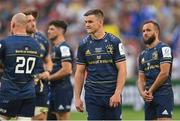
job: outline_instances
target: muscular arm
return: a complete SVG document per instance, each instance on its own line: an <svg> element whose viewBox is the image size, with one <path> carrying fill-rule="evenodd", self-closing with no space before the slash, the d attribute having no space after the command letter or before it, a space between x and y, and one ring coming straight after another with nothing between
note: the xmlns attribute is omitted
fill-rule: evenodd
<svg viewBox="0 0 180 121"><path fill-rule="evenodd" d="M138 77L137 85L139 90L140 95L142 96L144 91L145 91L145 85L146 81L145 76L143 72L139 72Z"/></svg>
<svg viewBox="0 0 180 121"><path fill-rule="evenodd" d="M77 67L75 75L75 103L77 111L82 112L83 112L84 109L82 100L81 99L81 94L84 82L85 72L85 65L78 65L77 63Z"/></svg>
<svg viewBox="0 0 180 121"><path fill-rule="evenodd" d="M50 56L48 56L44 58L43 59L44 64L43 62L45 70L45 71L40 74L39 73L39 78L42 79L46 80L47 79L48 80L50 76L50 72L52 71L53 65L52 61Z"/></svg>
<svg viewBox="0 0 180 121"><path fill-rule="evenodd" d="M77 63L77 68L75 74L75 98L80 98L83 86L84 82L85 72L85 65L78 65Z"/></svg>
<svg viewBox="0 0 180 121"><path fill-rule="evenodd" d="M109 103L110 107L117 107L120 103L121 105L121 98L120 94L122 93L123 87L124 87L127 73L126 68L126 61L124 61L116 63L116 66L118 70L118 74L117 79L116 88L114 93L110 99Z"/></svg>
<svg viewBox="0 0 180 121"><path fill-rule="evenodd" d="M63 62L61 63L62 67L60 70L55 73L51 75L50 76L49 80L59 80L66 76L70 75L72 72L72 64L69 62Z"/></svg>
<svg viewBox="0 0 180 121"><path fill-rule="evenodd" d="M122 92L123 88L125 84L127 73L126 65L126 61L124 61L116 63L116 66L118 70L118 74L116 87L115 94L116 94L120 95Z"/></svg>
<svg viewBox="0 0 180 121"><path fill-rule="evenodd" d="M167 79L168 78L171 65L170 63L162 63L164 64L160 64L160 72L157 77L152 86L150 87L149 92L153 93L154 92L158 89L156 88L159 88Z"/></svg>
<svg viewBox="0 0 180 121"><path fill-rule="evenodd" d="M145 76L143 72L139 72L137 84L139 91L140 94L144 100L144 101L148 102L152 101L153 97L151 93L150 95L145 89L145 86L146 80Z"/></svg>
<svg viewBox="0 0 180 121"><path fill-rule="evenodd" d="M52 71L53 65L52 61L50 56L49 55L43 59L45 68L45 70Z"/></svg>

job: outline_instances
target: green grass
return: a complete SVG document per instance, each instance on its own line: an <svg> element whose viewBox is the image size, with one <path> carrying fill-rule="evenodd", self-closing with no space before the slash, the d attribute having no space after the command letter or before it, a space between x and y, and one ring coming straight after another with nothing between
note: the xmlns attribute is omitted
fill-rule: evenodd
<svg viewBox="0 0 180 121"><path fill-rule="evenodd" d="M123 107L123 120L144 120L144 114L143 110L139 111L134 111L132 108L128 107ZM84 112L85 113L72 112L71 115L71 120L86 120L86 113ZM175 107L173 113L173 120L180 120L180 107Z"/></svg>

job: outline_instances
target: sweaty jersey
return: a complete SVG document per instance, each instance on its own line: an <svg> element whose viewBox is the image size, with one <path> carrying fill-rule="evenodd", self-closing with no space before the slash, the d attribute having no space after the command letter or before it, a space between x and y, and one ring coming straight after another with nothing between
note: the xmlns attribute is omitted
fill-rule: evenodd
<svg viewBox="0 0 180 121"><path fill-rule="evenodd" d="M40 53L39 46L37 43L32 37L28 36L20 36L14 35L8 37L3 40L0 41L0 57L2 60L4 67L4 71L1 79L0 92L0 96L4 98L5 99L22 99L31 98L35 96L34 83L32 76L39 62L39 55Z"/></svg>
<svg viewBox="0 0 180 121"><path fill-rule="evenodd" d="M113 35L109 33L106 33L104 37L102 39L96 40L94 39L89 35L81 41L78 49L77 60L76 64L81 64L86 66L87 74L85 86L86 93L88 93L92 95L96 95L101 96L106 95L108 96L113 94L115 90L116 86L117 80L118 71L116 67L116 63L121 61L125 61L125 54L123 46L121 42L118 38Z"/></svg>
<svg viewBox="0 0 180 121"><path fill-rule="evenodd" d="M71 63L72 65L73 60L73 56L71 48L70 48L66 42L64 42L60 43L60 44L53 47L52 55L53 67L52 73L54 73L58 71L62 68L61 62L65 62L66 61ZM65 77L60 80L51 80L51 86L54 86L58 84L63 84L61 83L66 84L64 83L68 84L65 86L70 85L71 85L70 80L70 75L69 75Z"/></svg>
<svg viewBox="0 0 180 121"><path fill-rule="evenodd" d="M170 69L168 78L164 83L163 85L158 88L154 94L162 95L167 94L172 90L171 79L172 65L173 57L171 49L169 46L162 42L156 45L156 46L152 48L148 48L143 51L140 55L139 60L139 71L145 74L146 82L145 88L148 89L150 88L156 79L158 75L160 72L160 64L165 63L169 63L171 64L171 68Z"/></svg>

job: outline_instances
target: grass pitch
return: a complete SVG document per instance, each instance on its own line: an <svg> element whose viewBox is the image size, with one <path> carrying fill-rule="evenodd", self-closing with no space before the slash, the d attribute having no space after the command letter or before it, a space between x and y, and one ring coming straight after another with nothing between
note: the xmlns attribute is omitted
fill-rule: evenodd
<svg viewBox="0 0 180 121"><path fill-rule="evenodd" d="M139 111L135 111L130 107L123 107L122 112L123 110L123 120L144 120L144 114L143 110ZM71 120L87 120L86 117L86 112L80 113L76 112L72 112L71 115ZM173 113L173 120L180 120L180 107L175 107Z"/></svg>

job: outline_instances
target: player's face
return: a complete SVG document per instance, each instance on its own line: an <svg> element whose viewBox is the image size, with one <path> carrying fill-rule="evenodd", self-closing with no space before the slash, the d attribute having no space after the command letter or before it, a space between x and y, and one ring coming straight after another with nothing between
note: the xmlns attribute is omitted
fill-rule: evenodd
<svg viewBox="0 0 180 121"><path fill-rule="evenodd" d="M48 28L47 35L48 33L48 39L52 41L56 40L57 36L58 38L59 32L58 28L53 25L50 25Z"/></svg>
<svg viewBox="0 0 180 121"><path fill-rule="evenodd" d="M35 18L31 15L27 15L27 33L30 34L35 33L36 29L36 22Z"/></svg>
<svg viewBox="0 0 180 121"><path fill-rule="evenodd" d="M143 34L143 39L145 44L149 44L149 45L153 43L156 39L156 30L153 24L152 23L148 23L144 25L142 30Z"/></svg>
<svg viewBox="0 0 180 121"><path fill-rule="evenodd" d="M93 34L97 32L102 25L102 24L101 20L94 15L88 15L90 16L85 16L85 27L88 34Z"/></svg>

